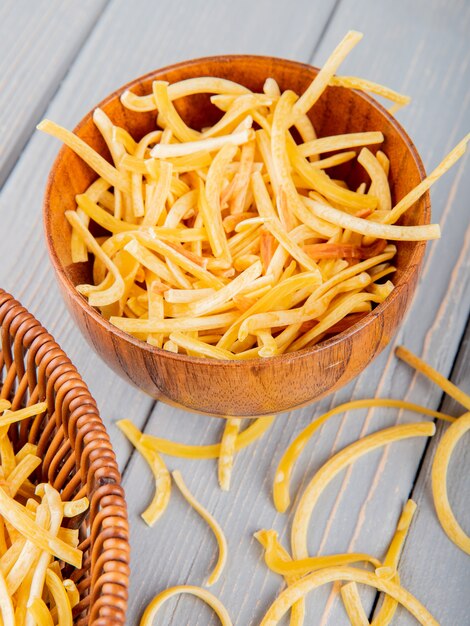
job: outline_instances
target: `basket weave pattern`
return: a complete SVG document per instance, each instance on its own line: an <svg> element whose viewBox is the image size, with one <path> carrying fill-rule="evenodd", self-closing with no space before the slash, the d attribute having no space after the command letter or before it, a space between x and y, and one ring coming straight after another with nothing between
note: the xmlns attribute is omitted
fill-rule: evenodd
<svg viewBox="0 0 470 626"><path fill-rule="evenodd" d="M96 626L124 625L127 605L129 566L128 520L125 499L115 455L95 402L74 366L52 337L29 312L4 290L0 289L0 397L10 400L13 410L46 400L48 408L46 413L11 426L9 433L17 452L26 442L37 444L42 463L31 478L35 482L49 482L60 492L64 501L87 496L90 501L90 509L82 518L69 520L69 526L80 529L80 547L84 552L83 566L79 571L64 565L64 573L75 581L80 593L80 602L74 609L74 624Z"/></svg>

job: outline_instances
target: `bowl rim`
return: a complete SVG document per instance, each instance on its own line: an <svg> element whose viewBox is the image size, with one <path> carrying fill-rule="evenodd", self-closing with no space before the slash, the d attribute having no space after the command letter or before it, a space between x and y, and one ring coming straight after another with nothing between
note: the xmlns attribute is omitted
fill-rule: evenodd
<svg viewBox="0 0 470 626"><path fill-rule="evenodd" d="M190 356L161 349L136 338L113 325L88 303L86 299L76 290L75 286L67 275L54 247L48 224L50 217L50 195L56 172L64 155L70 148L63 145L58 152L48 176L43 202L43 225L47 248L57 277L60 283L80 309L104 330L139 349L155 356L193 365L202 364L211 367L223 366L236 369L269 367L278 363L288 363L317 355L350 338L370 324L395 302L401 289L406 288L407 280L415 270L420 268L426 250L426 242L412 242L415 246L410 263L403 272L401 281L386 299L361 319L347 329L309 348L270 357L259 357L245 360L231 359L214 359ZM317 72L321 71L316 66L293 60L265 55L239 54L222 54L195 58L168 65L148 72L122 85L95 105L80 121L71 132L77 134L92 117L94 109L102 107L142 82L164 73L201 64L218 62L231 63L239 61L277 64ZM379 102L363 91L352 89L356 94L379 112L392 126L405 143L416 166L422 181L426 176L425 167L415 145L403 127ZM423 194L425 223L430 222L431 212L430 195L428 191Z"/></svg>

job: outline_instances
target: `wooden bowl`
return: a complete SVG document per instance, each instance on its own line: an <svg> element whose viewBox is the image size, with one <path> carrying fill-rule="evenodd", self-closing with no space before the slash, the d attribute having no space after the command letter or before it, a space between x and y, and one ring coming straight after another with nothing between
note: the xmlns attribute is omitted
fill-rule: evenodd
<svg viewBox="0 0 470 626"><path fill-rule="evenodd" d="M47 244L62 294L73 318L92 347L118 374L155 398L192 410L220 416L253 416L286 411L309 403L339 388L358 375L389 342L406 312L415 289L426 243L399 243L396 259L395 289L387 299L351 328L311 348L271 358L242 361L220 361L175 354L150 346L115 328L75 290L77 284L91 282L91 264L72 264L70 249L71 229L63 214L66 210L75 208L74 195L83 192L96 177L95 173L67 147L63 146L51 170L44 199L44 221ZM211 75L235 80L254 90L261 91L265 78L272 76L277 80L282 90L291 89L301 95L317 73L317 69L300 63L268 57L250 56L219 56L185 62L153 72L126 85L98 104L115 123L128 129L137 140L155 127L155 113L133 113L122 106L118 97L127 88L140 95L150 93L152 81L156 79L173 82L192 77ZM375 100L360 92L338 87L329 87L310 113L319 136L362 131L382 131L385 137L383 149L391 161L390 180L393 202L397 201L424 178L425 171L415 147L402 127ZM176 100L178 110L189 125L199 128L213 123L221 116L205 94ZM91 111L75 129L75 133L109 159L109 153L93 122ZM422 224L430 221L430 201L427 193L400 221L404 224ZM361 180L361 168L347 163L339 173L353 184Z"/></svg>

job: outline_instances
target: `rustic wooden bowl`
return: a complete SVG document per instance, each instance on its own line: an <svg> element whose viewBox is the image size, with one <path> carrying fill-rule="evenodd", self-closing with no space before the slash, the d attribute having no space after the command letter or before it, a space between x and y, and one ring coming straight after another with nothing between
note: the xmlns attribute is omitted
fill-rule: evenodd
<svg viewBox="0 0 470 626"><path fill-rule="evenodd" d="M307 404L340 387L359 374L388 343L402 320L415 289L425 249L425 243L399 243L396 260L395 289L385 301L351 328L309 349L272 358L243 361L219 361L174 354L148 345L117 329L101 316L75 289L76 284L91 282L91 264L72 264L70 250L71 229L63 214L66 210L75 208L74 194L83 192L96 177L95 173L68 148L63 146L51 170L44 200L44 222L48 249L64 299L75 321L89 343L117 373L155 398L196 411L221 416L253 416L285 411ZM197 76L212 75L236 80L253 90L261 90L265 79L271 76L277 80L282 90L292 89L300 95L319 71L315 68L293 61L259 56L220 56L185 62L153 72L126 85L99 104L115 123L126 128L137 140L155 127L155 113L131 113L121 105L119 98L125 87L140 95L150 93L152 81L158 79L172 82ZM397 201L424 178L425 171L416 149L404 130L377 102L363 93L339 87L329 87L310 113L319 136L362 131L383 131L385 138L383 149L391 160L390 180L393 200ZM176 106L189 125L199 128L215 122L221 116L205 94L177 100ZM75 129L75 133L109 159L109 153L89 113ZM430 202L427 194L402 217L402 224L422 224L430 221ZM351 182L358 183L362 175L360 168L345 164L339 173Z"/></svg>

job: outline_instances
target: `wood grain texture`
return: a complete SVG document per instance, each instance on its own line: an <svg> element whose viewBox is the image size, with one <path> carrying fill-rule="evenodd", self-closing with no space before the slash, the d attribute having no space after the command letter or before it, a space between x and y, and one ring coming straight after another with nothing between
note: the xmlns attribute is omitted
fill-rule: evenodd
<svg viewBox="0 0 470 626"><path fill-rule="evenodd" d="M2 185L43 112L105 5L107 0L84 0L78 3L71 0L5 0L0 6L1 37L0 42L0 70L1 82L0 105L0 186Z"/></svg>
<svg viewBox="0 0 470 626"><path fill-rule="evenodd" d="M157 399L200 412L217 415L254 416L289 410L305 405L342 386L358 375L387 344L402 320L415 289L425 249L424 242L397 242L397 253L393 260L397 270L393 278L395 288L386 300L349 329L311 348L273 358L235 361L196 358L159 349L136 339L112 325L76 291L76 285L93 283L92 263L71 263L71 228L63 212L76 209L75 195L84 192L98 175L69 148L62 148L54 164L48 182L44 203L46 241L63 297L76 323L89 343L116 373ZM384 109L362 94L343 88L329 87L309 114L319 136L348 132L382 131L385 138L382 148L391 162L390 186L394 205L422 181L425 175L420 159L405 132ZM127 86L138 95L151 93L152 80L163 80L172 83L200 76L215 76L235 81L256 92L261 92L266 78L273 77L283 91L289 89L302 94L317 74L315 70L299 63L259 56L221 56L177 65L145 76ZM154 114L131 114L120 102L121 88L99 106L117 126L125 127L137 140L155 129ZM179 112L189 128L201 128L215 123L212 115L218 113L210 105L208 96L181 98L177 104ZM104 156L109 155L90 112L75 129L75 133ZM427 193L399 222L405 225L429 223L430 212L429 197ZM357 187L362 167L358 164L344 173L352 188Z"/></svg>
<svg viewBox="0 0 470 626"><path fill-rule="evenodd" d="M441 624L467 624L470 616L470 601L468 595L468 581L470 574L470 557L452 543L442 529L436 516L431 489L431 472L434 455L446 425L441 424L426 453L426 457L412 493L413 499L417 502L418 508L406 542L400 565L402 576L402 582L410 591L414 592L433 614L440 615ZM449 467L448 484L449 497L454 513L465 531L470 534L469 506L470 494L470 464L469 445L470 437L465 435L453 453ZM468 326L452 375L452 381L466 392L470 393L470 326ZM446 396L442 411L458 416L466 411L461 406ZM396 620L397 626L411 623L409 616L400 610ZM437 584L431 584L430 571L432 572L432 580Z"/></svg>
<svg viewBox="0 0 470 626"><path fill-rule="evenodd" d="M312 62L319 66L350 27L364 31L366 36L345 66L344 71L380 81L397 89L410 90L415 102L399 114L430 170L468 130L468 48L464 34L469 17L468 5L460 2L417 2L409 14L409 2L341 1ZM244 451L238 460L231 493L216 492L216 470L210 460L201 464L171 459L170 466L185 469L189 485L227 529L233 546L227 572L215 590L224 599L236 624L257 624L276 590L282 587L279 577L266 571L260 551L250 534L260 527L276 527L284 541L288 537L290 516L275 514L270 497L274 469L286 445L311 419L340 402L375 395L405 398L437 408L441 393L417 378L387 350L352 384L313 406L280 418L270 433L252 450ZM440 220L444 227L443 240L431 245L415 299L395 342L404 343L446 374L450 371L468 315L470 300L468 277L470 269L467 200L470 191L468 155L432 191L433 220ZM411 440L369 455L332 483L317 508L309 537L311 553L359 550L382 556L392 535L403 504L411 491L426 442ZM147 594L138 593L140 579L131 581L131 624L155 589L179 582L201 582L210 567L207 554L214 546L205 526L188 525L184 507L173 497L168 517L153 531L156 552ZM302 488L315 470L323 464L331 454L362 435L403 421L421 419L413 414L378 410L354 412L345 417L337 416L324 426L307 448L294 474L293 489ZM215 441L222 426L158 404L148 425L149 431L184 441ZM140 459L133 459L126 477L132 518L131 542L135 564L148 558L148 548L136 516L144 502L131 487L142 480L143 465ZM327 626L348 624L340 601L327 588L314 591L308 602L308 624ZM208 612L185 600L162 615L162 623L208 624ZM428 567L426 579L411 589L421 598L424 584L433 589L443 584ZM450 606L441 614L437 607L436 618L445 626L455 626ZM370 611L376 594L360 592ZM432 552L433 536L423 546ZM403 623L412 624L411 617L403 615ZM468 570L458 570L468 577Z"/></svg>

